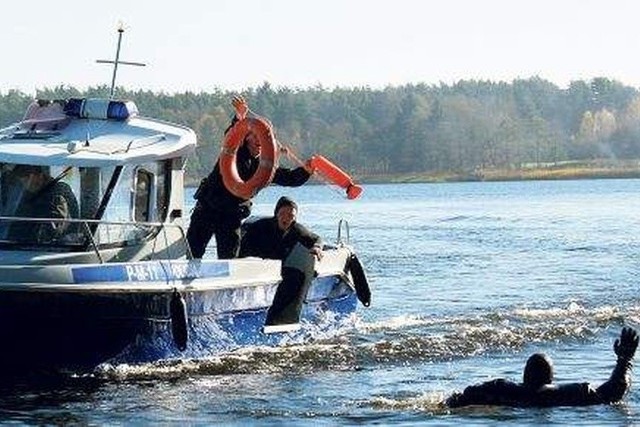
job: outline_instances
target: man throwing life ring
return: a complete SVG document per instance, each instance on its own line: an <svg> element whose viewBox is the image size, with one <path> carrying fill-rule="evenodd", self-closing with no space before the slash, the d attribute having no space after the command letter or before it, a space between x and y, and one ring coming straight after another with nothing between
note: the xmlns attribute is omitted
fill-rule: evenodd
<svg viewBox="0 0 640 427"><path fill-rule="evenodd" d="M196 202L187 233L187 238L193 258L202 258L211 238L215 233L218 259L229 259L237 257L240 245L240 228L242 220L251 214L252 200L261 188L271 182L278 185L294 187L302 185L308 181L313 171L309 163L292 169L276 166L277 161L274 151L275 143L271 127L264 119L248 118L249 107L243 97L235 96L232 100L235 114L230 125L225 132L225 140L222 153L216 162L212 171L200 184L194 195ZM267 156L261 160L263 152L263 143L274 144L273 147L266 147ZM221 168L221 161L226 163L225 168Z"/></svg>

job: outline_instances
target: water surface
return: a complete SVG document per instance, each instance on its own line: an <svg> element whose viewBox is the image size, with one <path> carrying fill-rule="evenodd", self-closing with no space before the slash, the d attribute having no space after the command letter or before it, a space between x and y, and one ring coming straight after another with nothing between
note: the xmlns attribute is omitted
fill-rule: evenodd
<svg viewBox="0 0 640 427"><path fill-rule="evenodd" d="M557 381L592 381L596 386L607 379L616 360L611 347L623 324L639 326L640 314L638 291L640 235L639 180L587 180L583 181L369 185L359 201L347 201L340 192L325 186L307 186L295 189L270 187L255 199L255 214L270 214L278 197L285 194L300 202L300 220L332 242L336 238L338 221L344 217L350 224L350 236L368 273L374 295L371 308L359 307L354 328L326 336L316 336L308 343L291 343L278 348L251 348L205 360L189 360L138 367L107 367L90 377L48 381L38 377L0 386L0 423L51 424L253 424L295 425L414 424L455 425L509 423L634 424L640 422L640 388L632 388L623 405L545 409L476 408L448 411L438 404L444 396L469 384L500 376L519 381L525 360L532 352L546 351L555 361Z"/></svg>

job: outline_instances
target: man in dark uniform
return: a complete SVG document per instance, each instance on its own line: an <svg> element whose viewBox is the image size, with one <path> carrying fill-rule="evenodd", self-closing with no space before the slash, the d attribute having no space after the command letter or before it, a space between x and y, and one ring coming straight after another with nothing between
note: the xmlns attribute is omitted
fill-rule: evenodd
<svg viewBox="0 0 640 427"><path fill-rule="evenodd" d="M303 244L315 257L321 257L321 238L301 224L297 222L298 205L291 199L283 195L276 203L273 217L261 218L247 225L240 248L240 257L247 257L252 256L270 259L276 259L285 260L297 243Z"/></svg>
<svg viewBox="0 0 640 427"><path fill-rule="evenodd" d="M528 360L524 370L523 383L516 383L503 379L497 379L480 384L467 387L462 393L455 393L445 401L446 405L453 408L471 405L496 405L522 407L579 406L613 403L621 400L630 386L630 372L634 355L638 345L638 336L635 330L624 326L619 339L615 340L614 351L617 357L617 361L609 380L595 389L588 383L573 383L558 385L553 384L553 367L551 361L546 355L538 353L531 356Z"/></svg>
<svg viewBox="0 0 640 427"><path fill-rule="evenodd" d="M230 259L238 256L240 237L240 229L242 220L250 215L252 204L251 200L244 200L233 195L224 185L220 171L219 159L210 174L201 183L194 196L197 201L191 217L190 224L187 233L187 237L193 258L202 258L211 238L215 233L218 259ZM259 140L254 135L250 133L239 148L236 159L238 172L241 179L245 181L251 178L258 168L261 149ZM300 167L292 169L277 167L272 182L282 186L300 186L307 182L311 175L309 167ZM248 112L248 106L242 97L234 97L232 103L236 111L230 127L225 131L225 135L236 122L245 118Z"/></svg>
<svg viewBox="0 0 640 427"><path fill-rule="evenodd" d="M79 208L77 200L69 185L60 179L55 179L50 176L47 167L35 165L17 165L13 171L17 179L23 185L24 193L15 216L29 218L52 218L65 220L79 217ZM49 222L22 222L12 225L11 236L17 240L32 243L45 243L54 242L77 229L77 225L66 221L53 221Z"/></svg>
<svg viewBox="0 0 640 427"><path fill-rule="evenodd" d="M282 281L279 285L272 304L267 314L266 325L292 324L298 322L303 302L314 275L314 261L322 258L322 247L321 238L301 224L297 222L298 206L292 199L283 196L276 203L273 217L262 218L246 225L240 249L240 257L247 257L251 256L270 259L277 259L282 261L281 273Z"/></svg>

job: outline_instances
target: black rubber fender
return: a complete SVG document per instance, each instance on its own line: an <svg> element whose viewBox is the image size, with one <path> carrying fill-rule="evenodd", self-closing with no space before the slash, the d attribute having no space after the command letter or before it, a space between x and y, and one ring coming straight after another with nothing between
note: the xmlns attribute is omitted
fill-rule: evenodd
<svg viewBox="0 0 640 427"><path fill-rule="evenodd" d="M179 350L183 351L187 348L188 336L188 322L186 301L180 293L175 288L171 297L170 306L171 329L174 342Z"/></svg>
<svg viewBox="0 0 640 427"><path fill-rule="evenodd" d="M362 264L354 252L351 254L347 262L347 271L350 272L352 277L354 286L356 291L356 295L359 300L365 307L369 307L371 303L371 293L368 281Z"/></svg>

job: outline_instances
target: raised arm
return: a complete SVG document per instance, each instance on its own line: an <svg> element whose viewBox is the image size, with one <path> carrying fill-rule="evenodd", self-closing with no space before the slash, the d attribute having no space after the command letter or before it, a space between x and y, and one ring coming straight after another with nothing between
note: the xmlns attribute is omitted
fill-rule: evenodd
<svg viewBox="0 0 640 427"><path fill-rule="evenodd" d="M233 97L231 102L234 109L234 115L229 126L225 129L224 134L226 135L235 124L240 120L244 119L247 115L249 111L248 103L246 101L241 95L237 95Z"/></svg>
<svg viewBox="0 0 640 427"><path fill-rule="evenodd" d="M609 380L602 384L596 391L601 400L605 403L612 403L621 400L630 386L630 376L632 365L632 361L639 343L639 338L637 332L633 329L629 327L624 327L619 338L614 342L614 351L617 357L617 361Z"/></svg>
<svg viewBox="0 0 640 427"><path fill-rule="evenodd" d="M277 168L273 179L273 183L282 186L295 187L300 186L306 183L309 179L311 175L307 169L303 166L302 166L291 169L282 167Z"/></svg>

